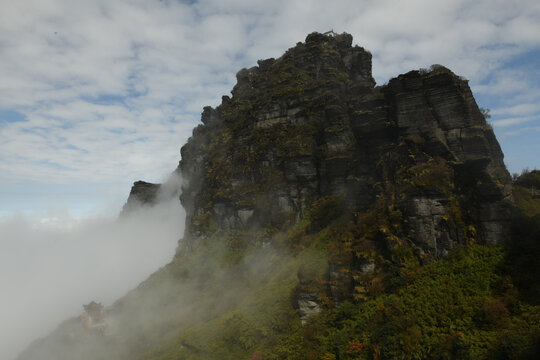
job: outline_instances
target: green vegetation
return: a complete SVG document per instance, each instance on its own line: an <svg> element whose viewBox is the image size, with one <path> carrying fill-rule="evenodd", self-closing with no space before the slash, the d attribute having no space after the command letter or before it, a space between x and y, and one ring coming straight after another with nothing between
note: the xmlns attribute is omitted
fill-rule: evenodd
<svg viewBox="0 0 540 360"><path fill-rule="evenodd" d="M519 255L513 247L491 247L471 244L458 247L445 258L421 267L406 243L393 248L393 256L402 259L396 263L380 254L381 237L392 232L401 217L398 210L385 208L351 216L347 215L345 201L336 195L316 201L304 219L285 232L273 232L271 246L261 249L246 235L224 241L219 232L198 244L189 257L180 256L123 300L128 305L132 299L137 303L151 294L169 291L157 308L147 309L160 320L141 334L147 345L139 359L244 359L248 360L307 359L535 359L540 353L540 307L531 295L532 289L538 288L538 278L525 275L531 272L537 274L537 263L530 256L537 256L540 222L531 218L522 232L533 231L526 240L517 239ZM296 301L297 291L318 292L323 311L305 324L300 323ZM356 289L339 303L328 296L328 288L345 295L343 279L352 279L367 285L361 291ZM353 259L363 259L376 262L378 271L362 278L354 269ZM327 278L329 260L342 271L342 280L332 281ZM519 201L534 201L517 197Z"/></svg>
<svg viewBox="0 0 540 360"><path fill-rule="evenodd" d="M282 341L280 346L263 351L264 359L488 359L527 358L527 352L540 341L540 312L538 307L519 301L518 295L509 278L500 271L506 256L503 248L474 245L457 249L451 256L421 268L412 282L400 288L394 294L386 294L361 304L346 302L334 309L330 309L304 327Z"/></svg>
<svg viewBox="0 0 540 360"><path fill-rule="evenodd" d="M533 171L524 171L522 175L515 180L513 190L514 198L519 207L519 213L514 222L513 231L515 235L512 243L508 249L510 261L514 265L509 270L515 284L519 287L523 297L531 303L540 304L540 283L539 285L540 274L540 199L534 189L540 189L540 171L535 170Z"/></svg>

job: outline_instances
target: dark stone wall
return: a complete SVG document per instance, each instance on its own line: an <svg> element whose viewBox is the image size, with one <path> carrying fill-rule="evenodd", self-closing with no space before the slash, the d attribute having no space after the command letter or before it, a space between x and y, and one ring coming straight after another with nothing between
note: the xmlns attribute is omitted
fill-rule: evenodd
<svg viewBox="0 0 540 360"><path fill-rule="evenodd" d="M302 218L313 202L328 195L342 195L351 212L366 212L384 199L402 213L403 235L411 240L420 256L440 257L457 244L472 240L496 245L507 238L513 202L511 195L511 179L504 165L502 152L490 126L486 122L474 99L467 82L443 67L437 66L428 71L412 71L389 81L387 85L376 87L371 74L371 53L353 44L349 33L331 37L314 32L279 58L259 61L258 66L240 71L231 97L224 96L222 104L215 109L208 107L203 110L202 121L182 150L182 160L178 167L185 180L181 199L187 213L185 240L188 244L219 229L241 234L254 229L279 229Z"/></svg>

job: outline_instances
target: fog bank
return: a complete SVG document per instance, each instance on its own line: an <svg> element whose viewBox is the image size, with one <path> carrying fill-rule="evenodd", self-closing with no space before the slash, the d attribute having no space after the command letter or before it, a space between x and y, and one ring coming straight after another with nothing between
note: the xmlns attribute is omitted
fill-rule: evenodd
<svg viewBox="0 0 540 360"><path fill-rule="evenodd" d="M152 207L141 207L118 219L118 215L77 219L64 210L40 216L18 215L0 218L0 308L0 359L12 360L36 338L45 336L64 320L83 311L82 305L94 300L107 306L138 284L154 271L169 262L173 257L177 243L183 232L185 215L177 196Z"/></svg>

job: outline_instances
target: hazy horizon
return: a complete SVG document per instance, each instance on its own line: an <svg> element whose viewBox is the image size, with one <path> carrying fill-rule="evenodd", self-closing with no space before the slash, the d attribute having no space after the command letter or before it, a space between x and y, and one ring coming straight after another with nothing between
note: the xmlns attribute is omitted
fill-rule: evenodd
<svg viewBox="0 0 540 360"><path fill-rule="evenodd" d="M120 218L115 214L74 219L68 212L51 214L45 217L36 217L20 214L5 218L0 221L0 235L2 250L0 254L0 286L2 293L0 300L0 335L2 342L0 349L0 359L12 360L33 341L50 333L63 321L83 313L82 305L94 301L110 306L113 302L135 287L152 273L171 260L183 231L185 215L178 199L174 197L153 207L143 207Z"/></svg>

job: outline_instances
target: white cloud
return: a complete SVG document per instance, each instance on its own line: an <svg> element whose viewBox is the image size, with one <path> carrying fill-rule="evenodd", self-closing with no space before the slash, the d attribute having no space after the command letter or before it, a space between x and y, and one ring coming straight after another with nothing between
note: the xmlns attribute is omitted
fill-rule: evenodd
<svg viewBox="0 0 540 360"><path fill-rule="evenodd" d="M503 136L507 137L508 136L513 136L522 134L526 133L527 134L532 134L537 135L534 133L540 132L540 126L532 126L528 127L523 127L508 131L503 132ZM529 167L536 169L536 168L540 168L540 166L532 166L531 167L530 162L525 161L522 161L522 168ZM528 150L532 150L534 157L537 153L536 149L530 149ZM519 157L516 157L516 159L523 160L525 160Z"/></svg>
<svg viewBox="0 0 540 360"><path fill-rule="evenodd" d="M114 217L74 218L66 210L28 216L18 215L0 219L0 316L1 358L11 360L32 341L47 334L68 317L82 313L82 305L94 300L108 305L134 287L154 271L171 260L183 227L184 214L178 201L166 201L155 207L141 209L118 221Z"/></svg>
<svg viewBox="0 0 540 360"><path fill-rule="evenodd" d="M497 109L494 111L492 111L492 115L502 115L500 116L509 115L513 116L518 115L525 115L537 113L540 113L540 103L524 103L506 107Z"/></svg>
<svg viewBox="0 0 540 360"><path fill-rule="evenodd" d="M497 127L507 127L513 125L521 124L527 122L529 122L536 119L536 117L530 116L528 117L518 117L506 118L499 120L493 121L492 124Z"/></svg>

